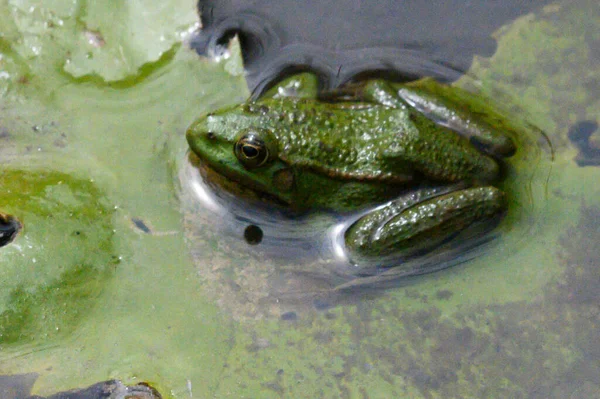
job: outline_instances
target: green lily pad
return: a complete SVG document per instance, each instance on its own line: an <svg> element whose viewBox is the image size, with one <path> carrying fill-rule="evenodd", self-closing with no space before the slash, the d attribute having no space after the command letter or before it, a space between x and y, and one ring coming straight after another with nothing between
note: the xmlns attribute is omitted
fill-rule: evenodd
<svg viewBox="0 0 600 399"><path fill-rule="evenodd" d="M77 180L65 174L45 171L31 172L16 170L5 170L0 177L0 186L7 188L1 199L6 211L17 216L25 226L15 242L2 250L0 261L0 278L3 282L0 293L0 345L34 342L38 344L67 334L71 334L95 303L104 285L119 261L113 245L112 210L108 209L106 199L94 185L86 180Z"/></svg>

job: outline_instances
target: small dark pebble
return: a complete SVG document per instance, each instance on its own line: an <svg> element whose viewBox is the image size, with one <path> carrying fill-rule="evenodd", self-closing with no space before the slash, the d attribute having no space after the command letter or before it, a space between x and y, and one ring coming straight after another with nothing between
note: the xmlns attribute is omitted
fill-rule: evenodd
<svg viewBox="0 0 600 399"><path fill-rule="evenodd" d="M251 245L255 245L259 244L262 240L263 236L263 232L261 228L255 225L250 225L245 228L244 233L244 237L247 243Z"/></svg>
<svg viewBox="0 0 600 399"><path fill-rule="evenodd" d="M150 235L151 231L150 229L141 219L133 217L131 219L135 226L143 232Z"/></svg>

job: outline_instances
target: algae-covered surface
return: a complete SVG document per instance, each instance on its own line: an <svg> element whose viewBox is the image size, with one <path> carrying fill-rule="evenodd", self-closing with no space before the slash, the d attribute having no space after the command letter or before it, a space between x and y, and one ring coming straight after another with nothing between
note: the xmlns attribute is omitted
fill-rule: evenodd
<svg viewBox="0 0 600 399"><path fill-rule="evenodd" d="M314 293L327 291L327 262L301 258L272 261L266 248L246 244L236 226L223 227L223 211L197 202L197 188L191 184L197 169L186 153L185 128L201 113L245 100L248 95L236 50L219 62L199 58L184 44L198 22L193 2L177 0L161 2L128 1L118 7L104 2L9 0L0 2L0 210L18 217L24 228L13 242L0 250L0 375L38 375L30 393L44 396L114 378L130 384L148 380L167 398L250 397L573 398L600 397L600 184L600 170L592 161L600 145L598 130L576 147L570 140L581 126L594 126L600 114L600 9L595 1L563 1L522 17L495 33L499 48L492 57L477 59L467 77L456 83L494 99L531 132L510 164L503 188L511 195L511 210L499 228L499 237L477 257L457 267L408 281L395 288L322 297ZM295 279L293 271L307 269L309 278ZM27 387L10 392L28 392L34 378L27 377Z"/></svg>

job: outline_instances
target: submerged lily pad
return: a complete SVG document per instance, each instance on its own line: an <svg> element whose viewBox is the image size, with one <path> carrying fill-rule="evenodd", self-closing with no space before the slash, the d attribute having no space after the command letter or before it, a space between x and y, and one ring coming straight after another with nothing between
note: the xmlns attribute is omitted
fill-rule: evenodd
<svg viewBox="0 0 600 399"><path fill-rule="evenodd" d="M68 55L63 69L75 78L87 75L97 75L106 81L115 81L139 74L140 66L157 61L175 45L179 44L185 37L198 28L198 22L193 13L193 2L178 0L166 2L151 2L140 0L112 3L109 8L104 2L88 1L81 2L76 17L80 29L72 49L68 49Z"/></svg>
<svg viewBox="0 0 600 399"><path fill-rule="evenodd" d="M93 184L86 180L79 180L58 172L40 171L5 170L0 177L0 184L5 190L0 200L7 211L18 216L24 225L22 233L11 245L2 249L0 260L0 279L4 282L0 288L0 345L41 343L72 332L94 305L104 285L119 261L113 246L113 211L109 210L105 197Z"/></svg>

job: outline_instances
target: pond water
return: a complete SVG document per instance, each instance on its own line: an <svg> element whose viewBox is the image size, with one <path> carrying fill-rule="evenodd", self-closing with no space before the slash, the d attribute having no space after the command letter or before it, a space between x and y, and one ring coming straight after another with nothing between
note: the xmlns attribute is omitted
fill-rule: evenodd
<svg viewBox="0 0 600 399"><path fill-rule="evenodd" d="M279 233L265 228L262 243L250 246L244 239L244 229L253 222L251 213L241 220L211 202L184 137L187 126L202 113L246 100L249 95L236 42L219 62L200 58L185 44L198 27L195 3L173 0L155 5L127 2L119 6L64 0L45 1L11 0L0 4L0 188L0 210L17 216L24 226L19 236L0 253L0 393L10 399L44 396L114 378L132 384L147 380L167 398L242 397L447 397L600 398L600 254L599 147L600 11L594 0L555 2L496 29L497 50L487 58L476 56L468 73L454 84L489 97L530 131L510 165L504 188L511 196L511 210L499 227L497 238L466 263L437 273L414 278L387 290L362 290L332 295L327 256L306 256L307 251L321 254L320 240L307 239L301 249L284 257L271 256ZM290 225L285 237L296 237L296 225ZM328 226L332 219L325 217L312 223Z"/></svg>

